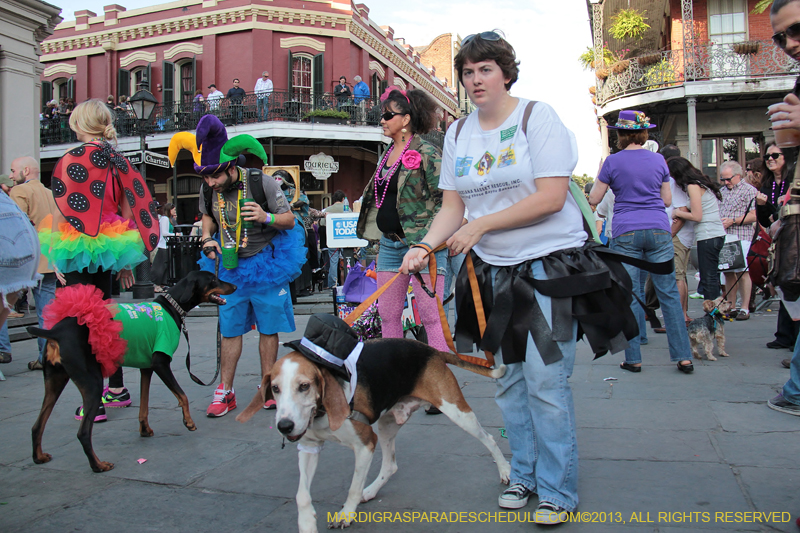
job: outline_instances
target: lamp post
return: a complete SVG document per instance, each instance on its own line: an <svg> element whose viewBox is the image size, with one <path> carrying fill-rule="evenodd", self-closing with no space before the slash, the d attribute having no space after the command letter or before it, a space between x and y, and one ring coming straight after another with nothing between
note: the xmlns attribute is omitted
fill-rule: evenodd
<svg viewBox="0 0 800 533"><path fill-rule="evenodd" d="M146 187L146 167L145 158L147 129L156 106L158 102L147 88L149 84L144 77L139 84L139 89L129 100L137 121L142 161L140 167L140 172ZM154 288L151 278L151 266L148 258L136 267L135 276L136 280L132 290L134 299L152 299L154 295Z"/></svg>

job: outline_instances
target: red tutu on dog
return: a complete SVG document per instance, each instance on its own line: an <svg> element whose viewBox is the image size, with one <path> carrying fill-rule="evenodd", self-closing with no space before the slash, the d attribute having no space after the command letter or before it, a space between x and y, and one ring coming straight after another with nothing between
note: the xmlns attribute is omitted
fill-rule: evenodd
<svg viewBox="0 0 800 533"><path fill-rule="evenodd" d="M113 319L118 311L114 300L104 300L101 290L91 285L77 284L57 290L55 299L43 310L44 328L49 329L66 317L76 317L80 325L86 325L89 329L89 342L98 362L101 364L103 377L107 377L114 373L121 365L127 348L127 341L121 338L122 323Z"/></svg>

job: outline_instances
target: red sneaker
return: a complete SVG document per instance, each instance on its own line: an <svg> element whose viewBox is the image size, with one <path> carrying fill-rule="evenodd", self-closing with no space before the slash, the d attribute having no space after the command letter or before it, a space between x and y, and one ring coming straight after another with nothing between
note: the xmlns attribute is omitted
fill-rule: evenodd
<svg viewBox="0 0 800 533"><path fill-rule="evenodd" d="M214 399L207 410L207 417L220 417L225 415L231 410L236 409L236 401L234 392L231 390L226 390L223 388L223 384L220 384L214 392Z"/></svg>
<svg viewBox="0 0 800 533"><path fill-rule="evenodd" d="M268 410L272 410L276 409L276 401L273 399L271 399L266 401L264 405L264 409Z"/></svg>

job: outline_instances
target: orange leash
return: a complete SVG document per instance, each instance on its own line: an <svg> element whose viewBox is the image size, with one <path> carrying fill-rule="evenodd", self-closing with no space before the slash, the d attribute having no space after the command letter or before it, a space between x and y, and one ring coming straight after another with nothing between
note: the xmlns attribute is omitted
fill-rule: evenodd
<svg viewBox="0 0 800 533"><path fill-rule="evenodd" d="M435 293L437 267L435 253L445 248L446 244L442 244L436 248L432 250L426 246L419 246L426 249L429 260L428 266L432 297L436 297L440 320L446 342L451 351L461 359L470 363L489 368L494 367L494 358L492 352L484 351L486 359L458 353L455 347L447 318L440 297ZM486 320L471 256L468 253L466 259L469 279L476 311L481 336L482 338L486 327ZM400 276L399 272L383 285L343 319L348 325L352 325L396 280ZM420 274L416 274L423 288L428 292Z"/></svg>

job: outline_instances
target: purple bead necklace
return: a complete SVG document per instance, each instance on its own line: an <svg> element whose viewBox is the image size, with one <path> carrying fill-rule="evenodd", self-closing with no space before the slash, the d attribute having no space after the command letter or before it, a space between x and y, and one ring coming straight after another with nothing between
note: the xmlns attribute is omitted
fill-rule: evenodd
<svg viewBox="0 0 800 533"><path fill-rule="evenodd" d="M381 176L381 171L384 167L392 151L391 147L387 150L385 155L376 170L374 177L375 184L374 189L375 199L377 208L380 209L383 204L384 200L389 188L389 181L394 174L401 163L403 154L407 151L413 138L413 134L409 139L398 158L386 174L385 177ZM378 194L378 186L384 184L385 180L385 185L380 200Z"/></svg>

